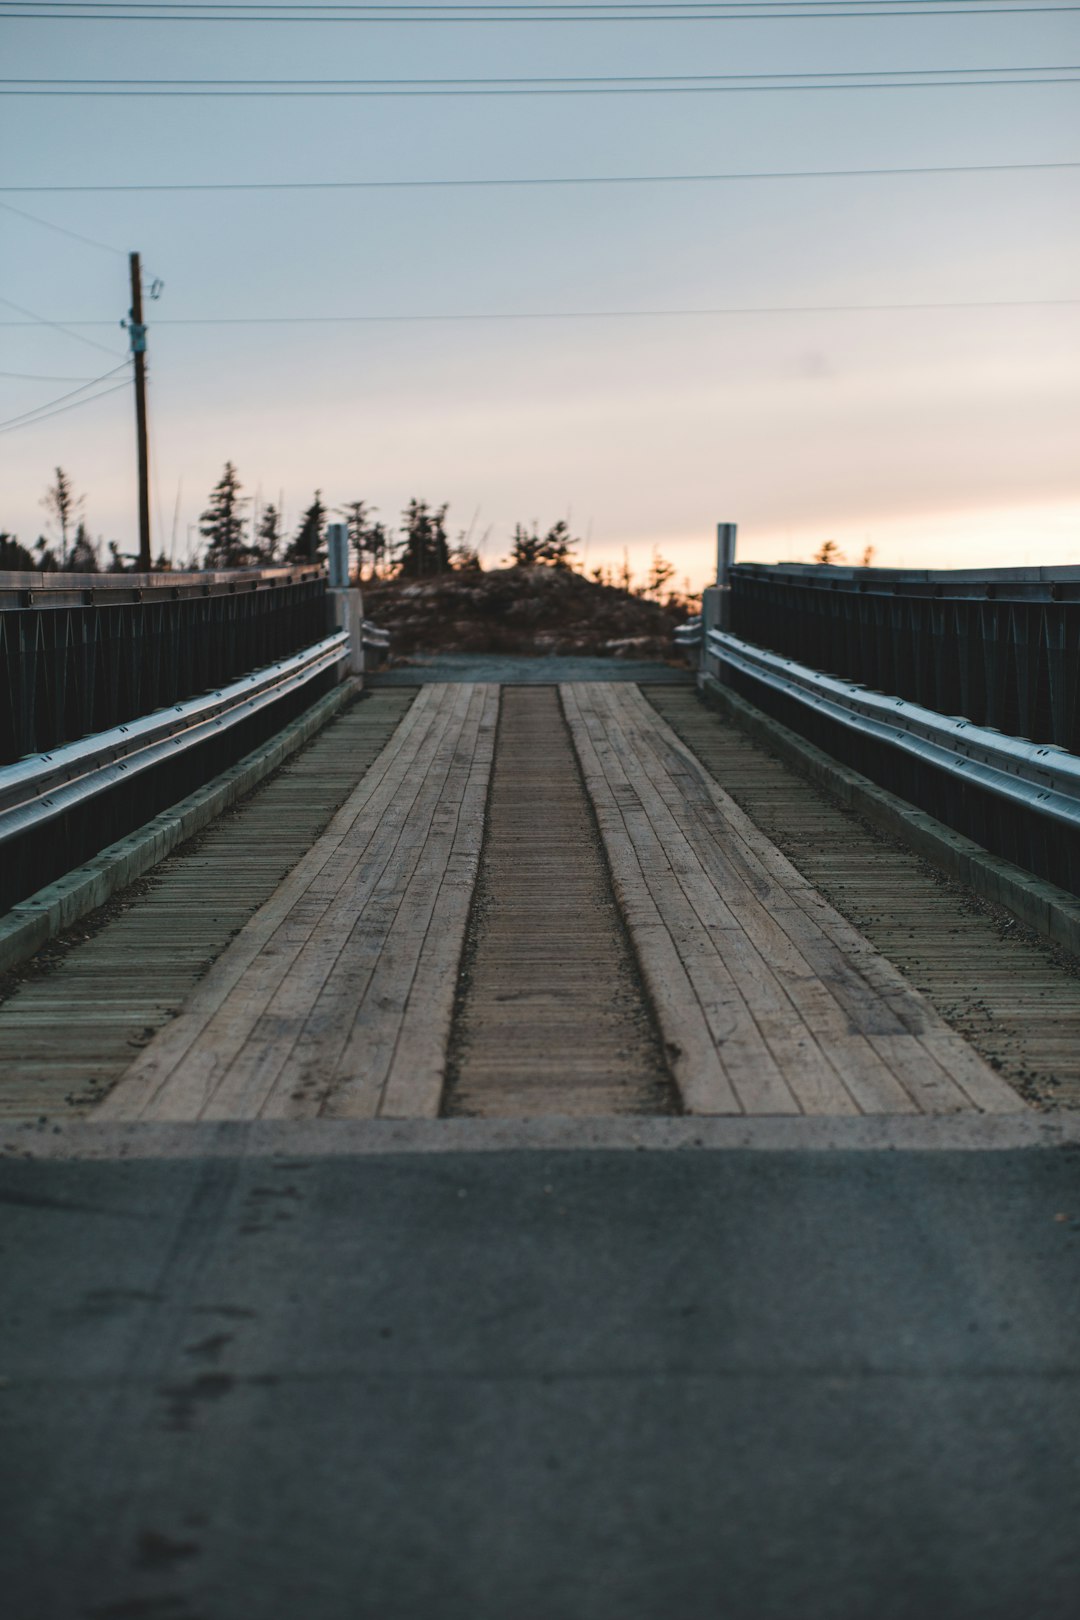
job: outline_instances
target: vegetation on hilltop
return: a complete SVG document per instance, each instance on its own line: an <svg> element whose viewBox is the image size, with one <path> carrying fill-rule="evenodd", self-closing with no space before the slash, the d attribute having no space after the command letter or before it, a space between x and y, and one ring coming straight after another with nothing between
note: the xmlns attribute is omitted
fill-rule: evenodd
<svg viewBox="0 0 1080 1620"><path fill-rule="evenodd" d="M490 570L458 569L419 581L396 577L364 584L364 613L389 631L395 656L440 652L534 655L584 655L655 659L671 656L673 629L694 605L678 595L654 601L637 592L584 577L575 571L535 562Z"/></svg>
<svg viewBox="0 0 1080 1620"><path fill-rule="evenodd" d="M185 565L216 569L321 560L325 556L327 523L338 518L346 523L354 578L364 586L366 613L390 630L396 655L430 651L666 657L670 653L672 629L699 605L686 580L682 592L673 587L674 568L656 552L646 580L636 583L625 556L621 569L595 567L586 579L579 558L582 547L565 519L546 528L518 522L509 537L507 565L484 569L470 529L450 538L447 504L410 499L396 528L378 518L376 506L360 498L330 510L317 490L290 537L285 531L282 502L262 504L245 493L236 465L229 461L210 494L197 526L203 549ZM82 516L85 500L59 466L43 501L56 532L52 541L40 536L32 552L10 534L0 534L0 569L100 570L104 542L91 540ZM106 567L119 572L131 561L109 542ZM154 567L167 571L170 561L159 555Z"/></svg>

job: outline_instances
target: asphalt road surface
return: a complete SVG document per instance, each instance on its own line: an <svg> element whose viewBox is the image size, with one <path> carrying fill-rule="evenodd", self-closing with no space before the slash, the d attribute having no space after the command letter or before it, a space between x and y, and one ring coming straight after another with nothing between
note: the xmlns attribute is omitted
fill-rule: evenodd
<svg viewBox="0 0 1080 1620"><path fill-rule="evenodd" d="M1080 1611L1080 1401L1080 1155L1072 1149L992 1152L552 1151L0 1163L0 1227L6 1315L0 1347L0 1602L7 1620L746 1620L1073 1620Z"/></svg>

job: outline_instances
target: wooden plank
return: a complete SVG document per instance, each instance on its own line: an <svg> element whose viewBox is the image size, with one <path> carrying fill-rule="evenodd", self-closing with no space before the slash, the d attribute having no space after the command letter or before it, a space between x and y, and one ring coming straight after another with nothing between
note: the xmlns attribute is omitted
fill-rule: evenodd
<svg viewBox="0 0 1080 1620"><path fill-rule="evenodd" d="M597 758L608 771L616 754L624 761L617 778L627 832L652 852L661 847L671 857L662 879L670 887L677 885L707 930L721 966L736 982L771 1054L806 1111L953 1112L973 1106L1018 1109L1019 1101L968 1048L961 1055L937 1016L830 906L708 775L635 688L595 688L581 697ZM707 972L707 957L689 933L675 939L680 951L692 950L698 974ZM670 918L678 914L668 900L657 905ZM607 742L595 741L600 729L607 731ZM728 1075L738 1091L737 1070Z"/></svg>
<svg viewBox="0 0 1080 1620"><path fill-rule="evenodd" d="M423 703L418 697L400 727L322 835L208 973L181 1014L145 1050L97 1113L97 1117L124 1119L152 1115L156 1099L180 1064L186 1062L191 1093L186 1117L196 1117L222 1069L212 1047L195 1060L189 1060L189 1053L211 1022L224 1001L280 927L283 947L286 939L285 921L334 855L362 808L381 805L402 761L412 757L433 721L436 698L435 693ZM293 944L301 943L293 928Z"/></svg>
<svg viewBox="0 0 1080 1620"><path fill-rule="evenodd" d="M493 759L499 700L496 686L485 689L473 756L454 831L453 841L407 1000L398 1040L377 1110L382 1117L437 1117L445 1084L447 1048L467 923L478 871L484 831L484 813Z"/></svg>
<svg viewBox="0 0 1080 1620"><path fill-rule="evenodd" d="M721 838L714 833L715 811L710 824L700 825L695 817L686 815L673 785L660 771L658 777L660 795L673 815L669 822L662 809L653 809L665 840L683 834L699 858L705 875L721 890L738 923L738 930L717 938L717 949L730 966L736 963L741 984L794 1093L807 1112L908 1111L913 1106L904 1091L834 997L832 981L842 969L831 963L829 975L793 945L785 930L792 911L789 894L752 862L746 866L725 824ZM658 770L656 760L644 749L639 757L641 779Z"/></svg>
<svg viewBox="0 0 1080 1620"><path fill-rule="evenodd" d="M410 783L399 789L392 814L385 810L367 845L369 854L341 884L337 894L304 941L272 997L264 1001L257 986L251 999L242 1001L234 991L229 1007L245 1037L202 1117L217 1119L254 1117L267 1107L279 1116L286 1100L299 1104L298 1113L317 1113L334 1081L334 1066L355 1009L382 955L407 882L426 841L428 828L460 740L468 692L452 687L444 692L440 726L429 734L430 751L415 760ZM206 1039L214 1039L216 1028L211 1026Z"/></svg>
<svg viewBox="0 0 1080 1620"><path fill-rule="evenodd" d="M411 986L453 854L462 801L470 779L479 779L485 792L491 756L484 721L493 728L496 695L491 687L459 687L458 700L464 710L448 751L433 770L429 787L419 804L406 859L399 871L393 898L372 934L348 948L361 950L367 972L363 988L349 1000L336 998L337 1026L332 1046L323 1048L322 1084L326 1093L321 1110L332 1117L373 1117L377 1111L405 1019ZM471 895L471 883L453 919L458 955L461 948ZM437 1024L444 1046L449 1026L448 1019ZM423 1008L414 1010L414 1016L423 1019Z"/></svg>
<svg viewBox="0 0 1080 1620"><path fill-rule="evenodd" d="M99 1111L100 1117L199 1117L225 1071L242 1046L253 1016L265 1009L318 924L336 904L347 907L354 885L376 880L392 852L409 807L403 785L417 757L440 740L448 718L446 690L433 685L420 692L403 724L315 845L265 906L256 914L204 980L184 1012L147 1048ZM183 1084L173 1089L169 1081L183 1068ZM225 1010L234 992L238 992L236 1004Z"/></svg>
<svg viewBox="0 0 1080 1620"><path fill-rule="evenodd" d="M560 688L565 713L605 845L613 882L660 1027L675 1078L687 1111L703 1113L737 1113L741 1110L707 1017L646 880L644 868L598 754L596 728L586 721L587 702L581 686L572 684Z"/></svg>
<svg viewBox="0 0 1080 1620"><path fill-rule="evenodd" d="M56 941L26 970L0 983L0 1111L10 1116L80 1117L94 1107L155 1032L175 1016L229 942L309 850L372 763L409 707L413 696L405 689L368 697L345 709L271 776L113 901ZM33 1055L35 1068L28 1079L27 1059Z"/></svg>
<svg viewBox="0 0 1080 1620"><path fill-rule="evenodd" d="M889 1039L906 1031L917 1036L924 1027L927 1010L895 974L889 981L887 994L860 973L866 943L848 927L845 952L815 918L824 911L823 921L840 924L842 920L802 881L791 887L798 909L771 907L770 925L784 930L809 967L813 984L828 985L844 1017L867 1037L878 1064L862 1065L848 1078L851 1089L865 1111L895 1111L910 1105L923 1111L950 1112L970 1106L969 1094L946 1073L932 1051L917 1045L913 1057L906 1042ZM766 863L773 877L782 878L789 865L780 854ZM828 1049L838 1057L849 1055L843 1046L834 1048L835 1030ZM898 1088L908 1095L909 1105L898 1100ZM881 1073L882 1065L890 1072L888 1081Z"/></svg>
<svg viewBox="0 0 1080 1620"><path fill-rule="evenodd" d="M681 853L676 865L687 900L706 924L714 949L713 975L733 975L769 1057L804 1111L852 1113L868 1101L873 1108L888 1104L903 1110L907 1101L899 1087L852 1090L843 1080L858 1080L869 1065L880 1072L881 1065L865 1043L851 1042L847 1019L829 1018L829 996L801 959L797 958L758 896L754 873L743 874L710 833L703 841L686 836L682 801L651 755L637 748L632 715L627 726L621 724L626 709L611 690L597 694L597 703L618 752L633 767L635 785L653 820L658 846ZM756 1093L761 1060L752 1048L731 1056L732 1080L748 1112L766 1111L767 1100ZM806 1020L793 1009L792 993L815 1004L816 1019ZM770 903L778 899L771 883L762 885ZM719 916L712 913L720 895L723 909ZM838 1062L834 1058L834 1045L839 1042Z"/></svg>

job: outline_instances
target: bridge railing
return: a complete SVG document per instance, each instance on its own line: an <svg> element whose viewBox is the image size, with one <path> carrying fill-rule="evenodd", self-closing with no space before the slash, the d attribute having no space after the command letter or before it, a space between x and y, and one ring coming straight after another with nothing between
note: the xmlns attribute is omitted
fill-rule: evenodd
<svg viewBox="0 0 1080 1620"><path fill-rule="evenodd" d="M152 820L237 764L324 699L330 706L348 671L361 669L365 643L380 636L360 623L358 592L330 589L325 571L315 566L208 573L135 575L0 574L0 913Z"/></svg>
<svg viewBox="0 0 1080 1620"><path fill-rule="evenodd" d="M833 566L737 564L731 571L729 629L740 638L815 669L1017 737L1051 743L1080 754L1080 567L967 571L931 571L842 568Z"/></svg>
<svg viewBox="0 0 1080 1620"><path fill-rule="evenodd" d="M830 755L999 856L1080 895L1080 568L970 572L920 572L742 564L731 569L728 587L705 592L702 677L729 688Z"/></svg>
<svg viewBox="0 0 1080 1620"><path fill-rule="evenodd" d="M168 705L176 704L294 654L327 635L330 621L325 572L316 566L205 573L118 574L0 573L0 766L105 731Z"/></svg>

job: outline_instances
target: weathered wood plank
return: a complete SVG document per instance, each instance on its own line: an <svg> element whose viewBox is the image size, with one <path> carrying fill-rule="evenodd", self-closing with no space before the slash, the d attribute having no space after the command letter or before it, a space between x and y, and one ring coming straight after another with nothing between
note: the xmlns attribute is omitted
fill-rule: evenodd
<svg viewBox="0 0 1080 1620"><path fill-rule="evenodd" d="M606 745L602 730L595 722L580 684L561 687L563 706L606 849L612 878L661 1029L672 1070L687 1111L705 1113L739 1113L741 1109L705 1012L650 888L645 869L600 756Z"/></svg>
<svg viewBox="0 0 1080 1620"><path fill-rule="evenodd" d="M365 809L391 816L394 790L437 717L438 692L435 688L418 696L401 725L319 839L211 969L181 1013L148 1046L96 1112L96 1117L123 1119L155 1116L156 1100L182 1062L185 1068L184 1096L171 1094L167 1107L185 1111L167 1114L171 1118L197 1118L237 1048L236 1041L216 1047L212 1040L193 1052L230 994L280 929L278 974L266 973L267 1001L328 902L319 903L316 884ZM307 902L307 926L301 922L301 902Z"/></svg>
<svg viewBox="0 0 1080 1620"><path fill-rule="evenodd" d="M651 874L650 896L702 1005L709 1001L709 986L722 987L708 1027L722 1048L729 1082L747 1112L761 1108L759 1051L751 1040L729 1047L721 1020L731 1012L726 990L733 983L773 1068L806 1112L952 1112L975 1107L995 1111L1020 1109L1022 1103L964 1043L957 1043L937 1015L821 896L720 788L634 687L578 687L566 697L575 737L587 749L619 818L616 832ZM608 852L613 864L627 855L618 843Z"/></svg>
<svg viewBox="0 0 1080 1620"><path fill-rule="evenodd" d="M0 1079L0 1118L78 1117L96 1105L150 1037L180 1011L216 958L307 852L380 752L411 705L412 695L405 689L367 697L342 711L272 776L138 881L132 890L119 892L103 913L90 916L47 948L38 960L0 986Z"/></svg>
<svg viewBox="0 0 1080 1620"><path fill-rule="evenodd" d="M434 912L439 911L438 951L445 962L456 926L459 952L471 893L470 834L457 838L466 793L471 813L486 791L496 688L434 685L424 688L403 725L307 857L235 940L184 1011L137 1060L104 1110L105 1116L167 1119L289 1117L326 1111L375 1113L398 1042ZM335 1101L338 1086L351 1099L344 1106ZM417 1004L416 1016L431 1013Z"/></svg>

